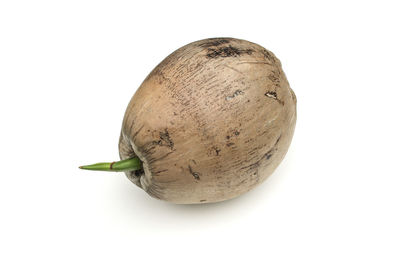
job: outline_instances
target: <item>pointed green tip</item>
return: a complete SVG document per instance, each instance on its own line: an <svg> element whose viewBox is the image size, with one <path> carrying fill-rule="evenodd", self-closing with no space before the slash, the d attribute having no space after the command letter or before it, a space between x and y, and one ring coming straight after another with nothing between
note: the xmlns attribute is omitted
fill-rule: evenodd
<svg viewBox="0 0 400 267"><path fill-rule="evenodd" d="M107 171L120 172L136 170L140 170L142 167L142 163L138 157L133 157L135 158L132 158L115 162L105 163L98 163L90 165L80 166L78 167L81 169L96 171Z"/></svg>

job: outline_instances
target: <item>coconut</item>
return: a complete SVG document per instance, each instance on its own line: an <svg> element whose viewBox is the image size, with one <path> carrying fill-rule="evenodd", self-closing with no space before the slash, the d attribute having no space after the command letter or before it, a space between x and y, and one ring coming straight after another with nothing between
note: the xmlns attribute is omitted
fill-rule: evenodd
<svg viewBox="0 0 400 267"><path fill-rule="evenodd" d="M153 197L176 203L201 203L222 201L236 197L248 191L266 179L275 170L286 154L293 135L296 121L296 97L287 80L280 62L274 54L257 44L243 40L231 38L213 38L193 42L178 49L162 61L145 79L132 98L125 112L119 142L119 151L121 160L138 157L142 163L142 169L126 171L126 177Z"/></svg>

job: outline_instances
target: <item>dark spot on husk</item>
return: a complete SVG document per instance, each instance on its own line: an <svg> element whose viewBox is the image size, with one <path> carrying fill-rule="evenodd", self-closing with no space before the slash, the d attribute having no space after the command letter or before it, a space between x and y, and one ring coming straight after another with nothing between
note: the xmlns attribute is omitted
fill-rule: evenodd
<svg viewBox="0 0 400 267"><path fill-rule="evenodd" d="M192 167L189 165L188 164L188 168L190 173L196 180L200 180L200 174L197 172L193 171Z"/></svg>
<svg viewBox="0 0 400 267"><path fill-rule="evenodd" d="M275 59L271 53L265 49L264 48L262 52L263 54L265 59L273 63L275 63Z"/></svg>
<svg viewBox="0 0 400 267"><path fill-rule="evenodd" d="M200 43L200 47L205 47L207 48L213 46L219 46L223 44L226 44L230 42L228 39L219 39L215 40L211 40L208 42L201 44Z"/></svg>
<svg viewBox="0 0 400 267"><path fill-rule="evenodd" d="M281 138L281 134L277 139L274 145L275 146L278 144Z"/></svg>
<svg viewBox="0 0 400 267"><path fill-rule="evenodd" d="M171 138L170 139L169 133L167 129L165 129L164 132L159 132L160 140L158 142L159 145L164 145L170 147L172 150L174 146L174 143Z"/></svg>
<svg viewBox="0 0 400 267"><path fill-rule="evenodd" d="M161 173L168 171L168 169L165 169L161 170L152 172L152 175L155 176L156 176Z"/></svg>
<svg viewBox="0 0 400 267"><path fill-rule="evenodd" d="M208 200L205 199L201 199L203 200L200 200L200 202L204 202Z"/></svg>
<svg viewBox="0 0 400 267"><path fill-rule="evenodd" d="M282 135L280 135L275 142L272 148L259 159L255 162L249 165L243 167L240 169L247 169L251 170L256 169L260 166L262 161L265 160L269 160L277 150L278 149L277 146L280 140L281 136Z"/></svg>
<svg viewBox="0 0 400 267"><path fill-rule="evenodd" d="M265 96L276 100L279 104L284 105L284 101L283 101L279 99L278 100L277 93L273 91L269 91L264 94Z"/></svg>
<svg viewBox="0 0 400 267"><path fill-rule="evenodd" d="M277 149L277 144L279 143L281 136L281 134L277 139L274 145L264 156L268 161L273 155L273 154Z"/></svg>
<svg viewBox="0 0 400 267"><path fill-rule="evenodd" d="M231 46L226 46L228 47L222 47L214 49L210 48L206 56L209 58L228 57L235 57L240 56L243 54L251 55L254 51L253 49L239 49L235 47Z"/></svg>
<svg viewBox="0 0 400 267"><path fill-rule="evenodd" d="M274 73L269 75L268 74L268 79L277 85L279 85L280 80L278 76L277 77L276 73Z"/></svg>
<svg viewBox="0 0 400 267"><path fill-rule="evenodd" d="M269 91L265 93L265 96L272 98L277 99L277 93L273 91Z"/></svg>
<svg viewBox="0 0 400 267"><path fill-rule="evenodd" d="M230 100L234 98L239 95L244 95L244 92L240 90L236 90L233 94L233 95L228 96L224 99L226 100Z"/></svg>
<svg viewBox="0 0 400 267"><path fill-rule="evenodd" d="M234 134L237 136L241 133L240 132L236 130L235 130Z"/></svg>
<svg viewBox="0 0 400 267"><path fill-rule="evenodd" d="M274 151L270 150L265 154L265 158L268 160L272 157L273 153L273 152Z"/></svg>

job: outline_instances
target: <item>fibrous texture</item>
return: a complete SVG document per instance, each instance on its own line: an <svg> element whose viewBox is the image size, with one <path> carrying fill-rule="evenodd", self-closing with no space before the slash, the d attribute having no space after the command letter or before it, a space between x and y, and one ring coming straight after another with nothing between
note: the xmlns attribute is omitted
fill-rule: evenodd
<svg viewBox="0 0 400 267"><path fill-rule="evenodd" d="M273 53L258 45L247 41L230 38L213 38L199 41L189 44L177 50L161 62L146 78L129 103L124 117L119 146L121 159L137 156L143 161L143 171L126 172L129 179L152 196L161 199L177 203L191 203L214 202L230 199L246 192L267 178L275 169L286 154L293 135L296 119L296 97L290 87L279 61Z"/></svg>

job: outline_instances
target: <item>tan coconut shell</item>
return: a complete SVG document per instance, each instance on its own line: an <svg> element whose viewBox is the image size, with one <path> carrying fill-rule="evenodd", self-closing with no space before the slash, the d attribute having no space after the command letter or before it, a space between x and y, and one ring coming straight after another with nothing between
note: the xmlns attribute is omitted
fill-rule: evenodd
<svg viewBox="0 0 400 267"><path fill-rule="evenodd" d="M212 38L191 43L175 51L160 63L146 78L129 103L124 117L119 144L120 156L123 160L137 155L143 162L143 171L126 172L127 177L153 197L176 203L201 203L222 201L236 197L248 191L263 181L275 170L286 154L294 132L296 117L296 96L290 87L279 61L273 53L254 43L232 38Z"/></svg>

